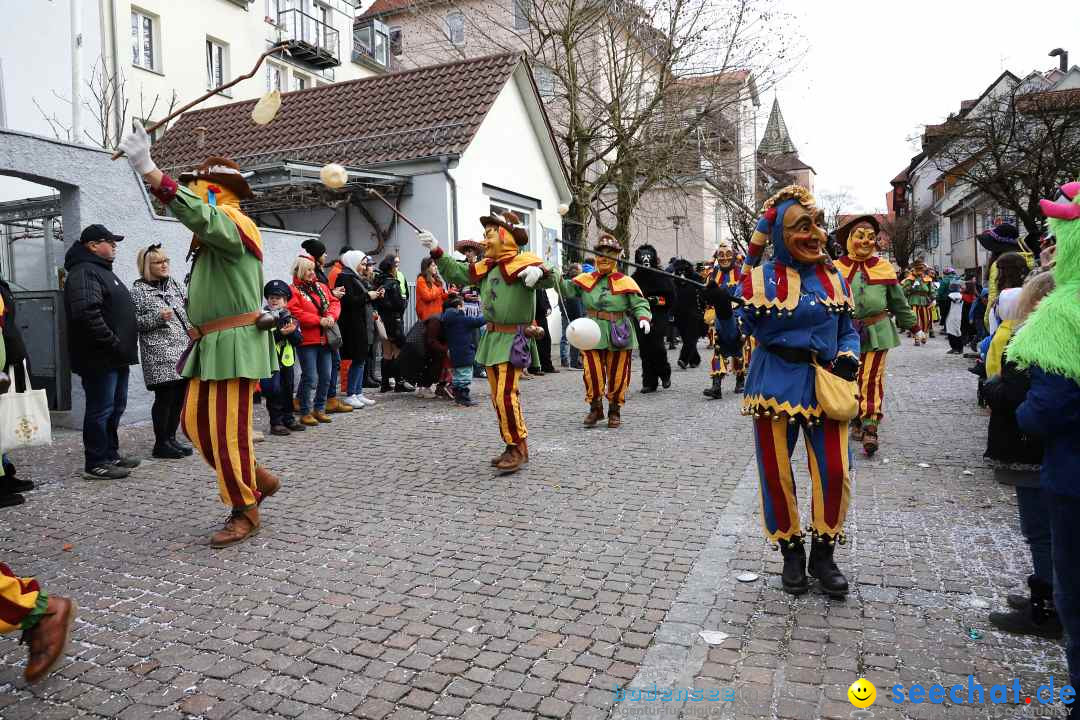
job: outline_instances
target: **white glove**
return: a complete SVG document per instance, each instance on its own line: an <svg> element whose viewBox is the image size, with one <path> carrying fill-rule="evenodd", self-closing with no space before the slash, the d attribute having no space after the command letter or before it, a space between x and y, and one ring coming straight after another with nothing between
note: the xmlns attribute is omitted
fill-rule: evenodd
<svg viewBox="0 0 1080 720"><path fill-rule="evenodd" d="M543 275L543 269L536 266L530 266L523 270L520 275L525 286L530 288L534 287Z"/></svg>
<svg viewBox="0 0 1080 720"><path fill-rule="evenodd" d="M649 320L643 318L639 320L639 326L644 334L649 334L651 330L651 325Z"/></svg>
<svg viewBox="0 0 1080 720"><path fill-rule="evenodd" d="M422 246L429 251L433 250L434 248L438 246L438 241L432 233L426 230L425 230L418 233L417 238Z"/></svg>
<svg viewBox="0 0 1080 720"><path fill-rule="evenodd" d="M126 155L128 162L140 176L144 176L158 169L150 154L150 139L145 129L140 123L136 123L134 131L128 134L121 140L119 147Z"/></svg>

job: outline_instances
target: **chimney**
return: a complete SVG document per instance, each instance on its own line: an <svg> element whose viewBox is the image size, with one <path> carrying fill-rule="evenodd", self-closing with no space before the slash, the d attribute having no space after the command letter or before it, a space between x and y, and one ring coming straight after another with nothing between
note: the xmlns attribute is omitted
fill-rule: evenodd
<svg viewBox="0 0 1080 720"><path fill-rule="evenodd" d="M1063 73L1067 73L1069 69L1068 60L1068 52L1061 48L1056 48L1049 53L1049 57L1059 57L1059 68Z"/></svg>
<svg viewBox="0 0 1080 720"><path fill-rule="evenodd" d="M197 147L201 149L205 147L206 141L207 128L200 126L193 129L196 136L196 143Z"/></svg>

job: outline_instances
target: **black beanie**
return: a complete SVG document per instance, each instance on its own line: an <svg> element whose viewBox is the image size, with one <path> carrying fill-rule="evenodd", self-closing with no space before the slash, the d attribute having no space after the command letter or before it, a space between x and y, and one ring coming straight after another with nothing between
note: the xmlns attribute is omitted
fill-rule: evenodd
<svg viewBox="0 0 1080 720"><path fill-rule="evenodd" d="M323 242L316 239L310 239L303 242L301 246L310 256L316 260L319 260L322 256L326 254L326 248Z"/></svg>

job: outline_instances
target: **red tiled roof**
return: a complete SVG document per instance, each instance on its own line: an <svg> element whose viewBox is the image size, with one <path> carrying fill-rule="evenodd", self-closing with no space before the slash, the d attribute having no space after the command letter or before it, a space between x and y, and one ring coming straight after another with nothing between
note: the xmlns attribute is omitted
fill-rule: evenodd
<svg viewBox="0 0 1080 720"><path fill-rule="evenodd" d="M519 53L507 53L333 84L283 94L281 107L275 119L267 125L255 125L249 116L256 101L251 100L185 113L153 148L154 159L163 168L173 172L195 166L211 155L229 156L245 168L285 160L321 164L335 162L350 166L364 166L461 153L466 149L496 98L522 59ZM205 128L205 143L200 145L196 128Z"/></svg>
<svg viewBox="0 0 1080 720"><path fill-rule="evenodd" d="M412 6L420 4L424 0L376 0L360 17L365 18L398 13L403 11Z"/></svg>

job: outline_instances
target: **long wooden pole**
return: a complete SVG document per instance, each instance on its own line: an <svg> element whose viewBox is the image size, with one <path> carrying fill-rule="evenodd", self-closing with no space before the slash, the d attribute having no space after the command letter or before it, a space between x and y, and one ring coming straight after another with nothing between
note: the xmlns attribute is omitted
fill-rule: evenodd
<svg viewBox="0 0 1080 720"><path fill-rule="evenodd" d="M644 266L619 257L618 262L637 268L649 271L703 288L707 287L707 285L687 277L678 275L656 268ZM568 241L556 238L556 242L590 255L596 255L596 252L585 247Z"/></svg>
<svg viewBox="0 0 1080 720"><path fill-rule="evenodd" d="M422 232L422 229L415 223L401 212L388 201L378 192L373 189L368 189L367 191L368 195L376 198L384 204L396 215L418 232Z"/></svg>
<svg viewBox="0 0 1080 720"><path fill-rule="evenodd" d="M150 134L172 120L206 100L244 80L252 78L257 72L266 58L274 53L286 50L286 44L276 45L260 55L255 65L249 73L239 76L228 82L208 92L180 108L161 120L146 128L147 133ZM117 150L112 156L113 161L125 155L122 150Z"/></svg>

